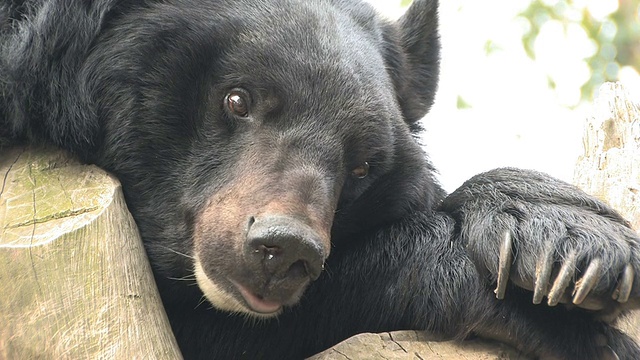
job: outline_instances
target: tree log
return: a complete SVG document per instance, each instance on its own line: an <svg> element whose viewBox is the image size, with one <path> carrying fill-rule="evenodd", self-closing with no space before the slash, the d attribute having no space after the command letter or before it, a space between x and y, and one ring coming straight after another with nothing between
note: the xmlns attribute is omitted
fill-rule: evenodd
<svg viewBox="0 0 640 360"><path fill-rule="evenodd" d="M94 166L81 165L65 154L57 150L21 147L2 150L0 157L0 173L2 180L0 191L0 325L0 359L134 359L175 359L181 357L165 313L135 224L126 207L119 183L116 179Z"/></svg>
<svg viewBox="0 0 640 360"><path fill-rule="evenodd" d="M484 360L502 360L513 359L524 360L528 359L514 349L504 344L492 341L478 339L463 341L432 341L424 332L416 331L397 331L377 334L368 333L360 334L348 339L319 354L313 356L307 360L379 360L402 359L429 360L465 359Z"/></svg>

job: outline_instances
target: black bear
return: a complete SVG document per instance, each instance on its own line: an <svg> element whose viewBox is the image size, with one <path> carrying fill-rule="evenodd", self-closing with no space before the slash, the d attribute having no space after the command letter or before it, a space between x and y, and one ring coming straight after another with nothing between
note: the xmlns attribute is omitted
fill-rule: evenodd
<svg viewBox="0 0 640 360"><path fill-rule="evenodd" d="M639 238L615 211L569 185L532 171L501 169L476 176L448 197L434 178L434 170L414 137L419 130L418 120L428 111L436 91L439 61L437 0L417 0L398 22L386 21L358 0L93 0L6 0L1 4L0 135L7 141L45 142L65 149L114 173L122 182L126 198L141 232L170 321L186 359L300 359L359 332L418 328L443 339L477 335L509 342L528 354L555 359L640 358L640 346L612 325L613 319L640 305L640 257Z"/></svg>

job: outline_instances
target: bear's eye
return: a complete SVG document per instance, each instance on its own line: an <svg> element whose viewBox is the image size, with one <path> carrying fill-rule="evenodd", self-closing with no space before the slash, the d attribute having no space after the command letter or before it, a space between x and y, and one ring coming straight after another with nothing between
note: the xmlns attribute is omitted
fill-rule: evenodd
<svg viewBox="0 0 640 360"><path fill-rule="evenodd" d="M226 109L234 116L243 117L248 117L249 113L249 104L248 95L246 91L239 89L233 89L226 95L224 101Z"/></svg>
<svg viewBox="0 0 640 360"><path fill-rule="evenodd" d="M364 162L359 166L355 168L351 171L351 175L356 178L360 179L364 178L368 175L369 171L369 164L368 162Z"/></svg>

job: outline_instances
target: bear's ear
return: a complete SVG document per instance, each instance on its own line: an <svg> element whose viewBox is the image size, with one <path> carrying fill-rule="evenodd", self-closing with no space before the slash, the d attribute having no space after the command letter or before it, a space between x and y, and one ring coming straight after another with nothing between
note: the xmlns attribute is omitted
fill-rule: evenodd
<svg viewBox="0 0 640 360"><path fill-rule="evenodd" d="M440 50L440 41L438 31L438 0L414 0L413 4L401 18L386 33L387 39L385 59L390 71L396 91L398 101L406 122L413 126L417 127L416 122L425 115L433 103L439 76Z"/></svg>

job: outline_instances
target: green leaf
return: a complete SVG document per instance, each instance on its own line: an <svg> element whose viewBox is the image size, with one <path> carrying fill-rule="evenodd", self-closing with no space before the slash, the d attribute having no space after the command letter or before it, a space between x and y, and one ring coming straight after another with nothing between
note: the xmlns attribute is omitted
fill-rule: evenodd
<svg viewBox="0 0 640 360"><path fill-rule="evenodd" d="M496 52L502 50L502 47L495 43L493 40L490 39L486 41L484 47L485 55L491 55L491 54Z"/></svg>
<svg viewBox="0 0 640 360"><path fill-rule="evenodd" d="M400 4L401 7L408 7L412 2L412 0L402 0Z"/></svg>
<svg viewBox="0 0 640 360"><path fill-rule="evenodd" d="M459 95L457 97L457 105L456 103L457 109L469 109L473 107Z"/></svg>

